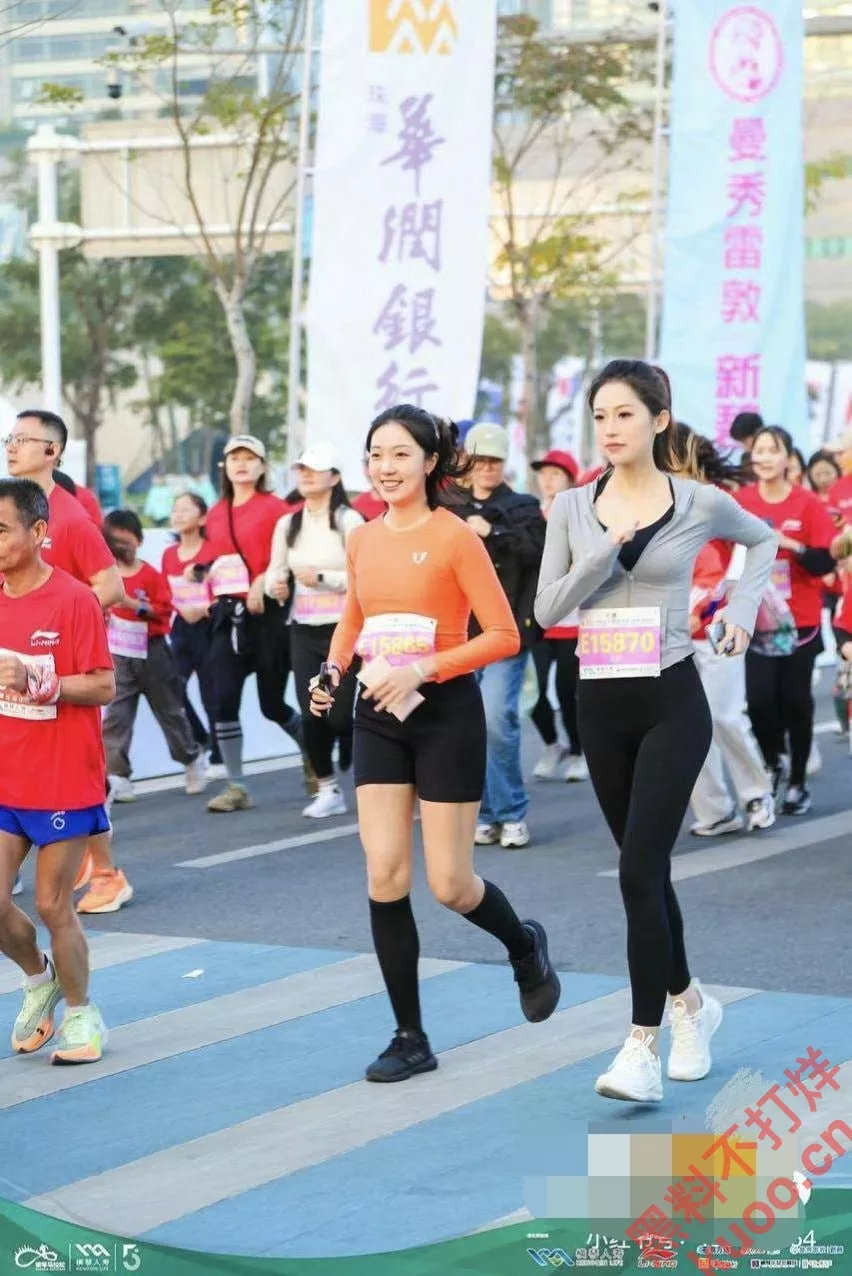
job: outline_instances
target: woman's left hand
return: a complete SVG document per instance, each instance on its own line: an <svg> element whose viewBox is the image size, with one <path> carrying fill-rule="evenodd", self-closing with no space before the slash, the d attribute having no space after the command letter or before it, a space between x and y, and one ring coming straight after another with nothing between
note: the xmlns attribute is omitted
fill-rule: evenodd
<svg viewBox="0 0 852 1276"><path fill-rule="evenodd" d="M305 587L315 587L318 583L318 574L317 570L311 567L293 569L294 578Z"/></svg>
<svg viewBox="0 0 852 1276"><path fill-rule="evenodd" d="M403 666L391 667L384 678L369 688L364 688L361 694L366 698L374 700L377 710L392 712L394 708L399 706L415 691L422 685L424 679L413 664Z"/></svg>
<svg viewBox="0 0 852 1276"><path fill-rule="evenodd" d="M725 622L723 634L718 644L720 654L727 656L737 656L743 654L748 648L751 638L748 632L740 626Z"/></svg>

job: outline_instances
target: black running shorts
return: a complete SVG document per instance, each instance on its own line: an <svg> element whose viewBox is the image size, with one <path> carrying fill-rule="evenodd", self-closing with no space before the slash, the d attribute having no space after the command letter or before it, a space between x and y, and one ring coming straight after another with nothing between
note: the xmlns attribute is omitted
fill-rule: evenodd
<svg viewBox="0 0 852 1276"><path fill-rule="evenodd" d="M479 802L483 795L486 761L486 728L481 694L474 675L465 675L442 683L428 683L419 689L425 700L402 724L390 713L377 711L360 693L355 714L354 751L354 778L356 787L371 784L407 784L415 786L418 796L424 801L450 803Z"/></svg>

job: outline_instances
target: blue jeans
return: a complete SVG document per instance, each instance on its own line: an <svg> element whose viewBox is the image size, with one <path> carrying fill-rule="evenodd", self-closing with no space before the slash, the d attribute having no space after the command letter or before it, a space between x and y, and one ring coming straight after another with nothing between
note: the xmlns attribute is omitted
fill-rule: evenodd
<svg viewBox="0 0 852 1276"><path fill-rule="evenodd" d="M524 649L516 656L497 662L476 672L483 698L487 731L487 756L486 779L479 821L492 825L524 821L530 802L524 787L521 763L521 731L519 703L529 652Z"/></svg>

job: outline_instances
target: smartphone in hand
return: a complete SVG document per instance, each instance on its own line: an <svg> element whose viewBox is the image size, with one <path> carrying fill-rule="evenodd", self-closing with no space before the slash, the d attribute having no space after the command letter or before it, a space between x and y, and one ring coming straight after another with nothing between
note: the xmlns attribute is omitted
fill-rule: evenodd
<svg viewBox="0 0 852 1276"><path fill-rule="evenodd" d="M715 654L720 655L731 655L734 649L735 640L732 638L722 645L725 632L725 624L720 619L707 626L706 632L708 640Z"/></svg>

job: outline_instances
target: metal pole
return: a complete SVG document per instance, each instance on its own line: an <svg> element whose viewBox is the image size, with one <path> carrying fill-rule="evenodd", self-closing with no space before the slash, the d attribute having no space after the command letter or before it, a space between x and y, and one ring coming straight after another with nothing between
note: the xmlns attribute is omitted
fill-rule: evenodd
<svg viewBox="0 0 852 1276"><path fill-rule="evenodd" d="M665 72L668 0L660 0L656 48L655 92L653 125L651 212L650 231L650 266L646 316L645 359L650 361L655 357L658 314L660 242L662 202L661 186L663 122L665 91Z"/></svg>
<svg viewBox="0 0 852 1276"><path fill-rule="evenodd" d="M304 432L300 414L302 314L304 283L304 208L310 129L311 86L315 0L307 0L305 22L303 71L302 77L295 202L295 223L294 227L288 371L287 455L289 467L296 461L304 446Z"/></svg>
<svg viewBox="0 0 852 1276"><path fill-rule="evenodd" d="M59 250L57 244L43 238L39 245L40 316L42 390L43 404L47 409L60 413L62 408L61 356L59 276ZM57 162L55 156L49 153L37 155L38 187L38 220L43 227L56 226L58 207L57 182Z"/></svg>

